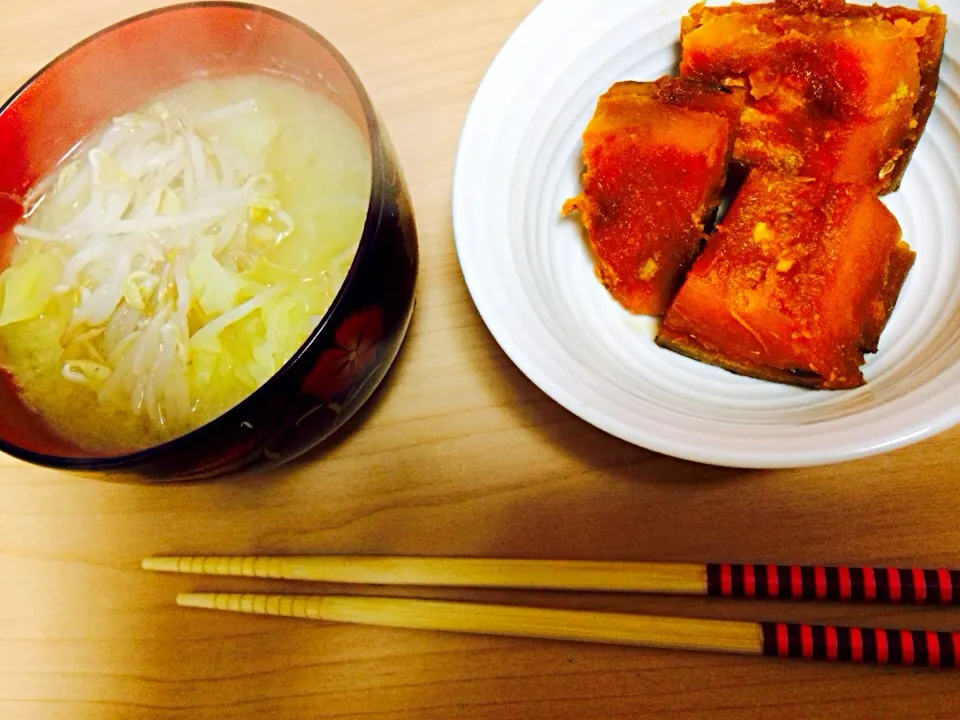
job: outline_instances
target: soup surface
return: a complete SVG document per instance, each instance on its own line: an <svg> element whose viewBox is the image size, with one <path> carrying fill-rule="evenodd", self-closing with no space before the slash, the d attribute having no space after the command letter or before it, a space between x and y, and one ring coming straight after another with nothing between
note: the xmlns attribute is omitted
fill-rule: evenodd
<svg viewBox="0 0 960 720"><path fill-rule="evenodd" d="M24 399L54 430L87 451L111 454L144 448L174 438L224 413L271 377L302 344L329 307L353 261L365 219L371 183L371 158L366 136L333 101L290 80L263 74L194 79L121 116L83 143L29 193L8 268L0 276L0 366L12 375Z"/></svg>

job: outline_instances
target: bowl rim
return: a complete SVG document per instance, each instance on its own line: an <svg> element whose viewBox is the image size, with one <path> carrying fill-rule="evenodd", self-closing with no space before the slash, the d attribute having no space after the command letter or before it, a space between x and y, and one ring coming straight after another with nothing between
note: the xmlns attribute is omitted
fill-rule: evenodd
<svg viewBox="0 0 960 720"><path fill-rule="evenodd" d="M188 449L197 434L209 431L214 425L227 425L242 415L244 407L258 402L286 377L331 325L330 321L342 304L366 256L370 254L384 210L386 156L382 140L382 129L372 102L356 71L334 45L320 33L304 22L284 12L257 4L232 0L198 0L161 7L136 14L111 24L77 42L45 64L17 88L0 106L0 117L13 106L24 92L42 76L82 48L107 36L124 27L158 16L202 8L243 10L255 14L270 16L303 32L333 59L347 78L363 111L371 160L371 177L369 199L363 227L352 263L337 293L323 316L292 356L265 382L235 405L209 421L173 439L135 451L112 455L65 456L38 452L21 447L0 438L0 452L32 464L64 470L91 472L133 469Z"/></svg>

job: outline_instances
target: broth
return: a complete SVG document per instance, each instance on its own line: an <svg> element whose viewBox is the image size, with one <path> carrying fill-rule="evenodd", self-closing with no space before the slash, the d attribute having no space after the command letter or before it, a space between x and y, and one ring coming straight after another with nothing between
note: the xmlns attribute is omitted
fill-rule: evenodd
<svg viewBox="0 0 960 720"><path fill-rule="evenodd" d="M293 355L326 312L352 264L366 216L371 184L371 160L367 137L335 102L290 80L264 73L192 80L154 98L86 140L28 195L8 268L0 276L0 366L12 375L24 401L61 435L86 451L111 454L146 448L178 436L218 416L262 385Z"/></svg>

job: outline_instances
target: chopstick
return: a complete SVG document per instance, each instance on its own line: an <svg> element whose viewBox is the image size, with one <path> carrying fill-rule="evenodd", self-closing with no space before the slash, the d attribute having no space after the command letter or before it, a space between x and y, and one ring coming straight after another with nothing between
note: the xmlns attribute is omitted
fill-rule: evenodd
<svg viewBox="0 0 960 720"><path fill-rule="evenodd" d="M186 593L177 596L179 606L400 628L628 645L660 648L735 653L773 657L815 659L949 668L960 666L960 633L873 629L763 622L747 622L650 616L428 600L377 597L280 595L217 593Z"/></svg>
<svg viewBox="0 0 960 720"><path fill-rule="evenodd" d="M763 565L718 563L599 562L595 561L314 555L310 556L181 556L146 558L141 565L146 570L207 575L252 577L351 584L515 588L576 591L622 592L791 599L930 604L960 604L960 570L937 569Z"/></svg>

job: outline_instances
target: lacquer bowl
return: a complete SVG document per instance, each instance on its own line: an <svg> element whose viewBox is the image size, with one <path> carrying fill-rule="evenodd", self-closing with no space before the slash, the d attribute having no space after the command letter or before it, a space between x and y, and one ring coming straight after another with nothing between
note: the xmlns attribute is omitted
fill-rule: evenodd
<svg viewBox="0 0 960 720"><path fill-rule="evenodd" d="M205 2L170 7L139 15L99 32L59 56L27 82L0 109L0 198L17 198L54 167L73 145L112 117L131 110L154 95L195 76L252 72L277 72L325 94L340 105L368 137L373 176L369 205L356 257L344 283L324 318L287 364L244 401L211 422L175 440L134 453L107 457L86 453L49 430L39 417L21 403L11 379L0 376L0 451L35 464L114 479L156 482L199 479L232 473L260 471L296 458L330 437L356 413L385 377L404 339L412 313L418 263L416 231L406 186L390 142L359 79L341 54L317 32L287 15L255 5L226 2ZM23 208L10 200L0 200L0 237L12 242L11 226L20 220Z"/></svg>

